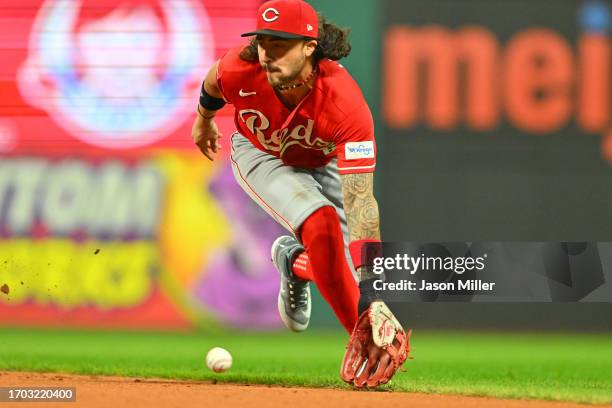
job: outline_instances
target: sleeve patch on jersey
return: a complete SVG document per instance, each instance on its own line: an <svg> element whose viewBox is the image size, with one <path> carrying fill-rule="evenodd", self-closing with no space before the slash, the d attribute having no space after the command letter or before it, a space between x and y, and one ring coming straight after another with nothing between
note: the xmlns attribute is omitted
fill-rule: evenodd
<svg viewBox="0 0 612 408"><path fill-rule="evenodd" d="M373 141L365 141L363 142L349 142L345 144L345 159L350 160L363 159L374 158L374 145Z"/></svg>

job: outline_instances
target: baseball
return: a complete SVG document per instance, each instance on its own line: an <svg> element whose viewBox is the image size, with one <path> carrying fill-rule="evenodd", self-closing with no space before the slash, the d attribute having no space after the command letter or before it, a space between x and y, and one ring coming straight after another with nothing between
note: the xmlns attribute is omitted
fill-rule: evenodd
<svg viewBox="0 0 612 408"><path fill-rule="evenodd" d="M209 369L217 373L225 372L231 368L232 364L232 357L230 353L226 350L222 348L218 347L214 347L207 353L206 360L206 364Z"/></svg>

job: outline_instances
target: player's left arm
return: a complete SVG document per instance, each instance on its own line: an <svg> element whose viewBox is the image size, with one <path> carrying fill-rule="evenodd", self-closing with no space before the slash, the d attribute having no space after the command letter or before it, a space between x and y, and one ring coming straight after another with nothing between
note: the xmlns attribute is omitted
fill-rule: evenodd
<svg viewBox="0 0 612 408"><path fill-rule="evenodd" d="M354 242L365 240L380 241L380 225L378 204L374 196L373 189L373 173L366 173L346 174L340 175L342 188L344 208L347 220L347 224L349 233L349 242ZM361 282L376 276L365 267L359 267L357 271Z"/></svg>
<svg viewBox="0 0 612 408"><path fill-rule="evenodd" d="M365 245L370 253L370 244L380 243L380 225L378 205L374 195L374 171L376 164L376 146L374 132L374 124L371 112L361 93L355 92L356 107L335 127L337 163L341 181L344 208L346 216L349 235L349 248L354 266L358 274L360 282L371 281L377 276L371 273L372 268L362 267L362 250ZM367 305L360 302L360 314Z"/></svg>
<svg viewBox="0 0 612 408"><path fill-rule="evenodd" d="M410 334L406 335L404 329L373 288L373 282L381 277L374 274L367 266L368 262L362 258L360 249L355 255L355 248L351 248L351 255L359 275L360 298L358 308L360 316L349 340L341 369L342 380L360 387L374 387L388 382L399 369L407 357L409 347L408 343ZM344 174L340 176L350 241L350 246L357 244L358 249L366 242L374 242L374 245L380 245L380 221L378 205L373 193L373 173ZM381 330L392 326L393 331ZM364 369L358 371L365 364ZM363 262L367 265L360 266Z"/></svg>

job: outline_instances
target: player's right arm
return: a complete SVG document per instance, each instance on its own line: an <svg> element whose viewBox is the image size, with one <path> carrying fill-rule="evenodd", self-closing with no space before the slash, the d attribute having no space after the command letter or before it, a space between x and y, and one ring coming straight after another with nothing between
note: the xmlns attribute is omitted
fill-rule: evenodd
<svg viewBox="0 0 612 408"><path fill-rule="evenodd" d="M193 140L203 154L210 160L214 160L213 153L217 153L221 147L219 140L222 136L218 129L217 125L214 120L218 110L206 108L198 102L196 118L192 127L192 134ZM218 60L210 69L207 74L204 82L202 86L208 95L214 98L222 99L223 97L217 81L217 76Z"/></svg>

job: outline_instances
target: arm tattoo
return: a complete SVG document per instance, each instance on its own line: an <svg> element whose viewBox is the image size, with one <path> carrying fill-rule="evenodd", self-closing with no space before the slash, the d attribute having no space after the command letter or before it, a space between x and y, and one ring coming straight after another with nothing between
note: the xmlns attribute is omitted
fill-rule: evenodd
<svg viewBox="0 0 612 408"><path fill-rule="evenodd" d="M344 208L346 215L350 242L362 239L380 239L378 204L373 194L373 173L363 173L361 174L355 174L341 175L341 179L344 202ZM359 268L358 272L361 280L376 277L371 273L367 272L366 268Z"/></svg>

